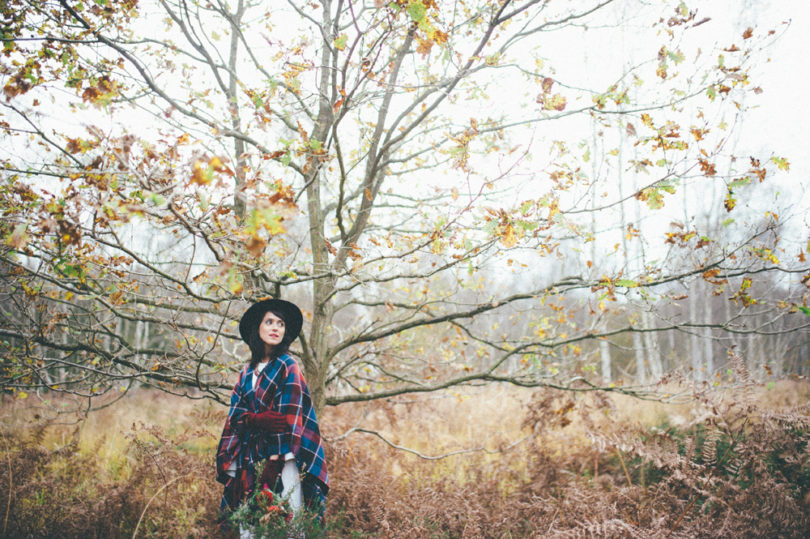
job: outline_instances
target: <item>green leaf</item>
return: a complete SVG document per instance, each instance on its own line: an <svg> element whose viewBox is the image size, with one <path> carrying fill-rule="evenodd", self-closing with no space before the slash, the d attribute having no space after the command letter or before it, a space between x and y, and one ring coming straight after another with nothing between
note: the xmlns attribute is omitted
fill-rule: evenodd
<svg viewBox="0 0 810 539"><path fill-rule="evenodd" d="M805 314L805 315L810 316L810 308L803 306L798 306L798 309Z"/></svg>
<svg viewBox="0 0 810 539"><path fill-rule="evenodd" d="M166 201L165 197L159 194L155 193L150 193L149 198L150 201L156 206L162 206Z"/></svg>
<svg viewBox="0 0 810 539"><path fill-rule="evenodd" d="M618 279L615 283L616 286L624 287L629 288L634 288L639 286L637 282L632 280L624 279Z"/></svg>
<svg viewBox="0 0 810 539"><path fill-rule="evenodd" d="M423 21L426 15L426 8L419 0L410 2L407 8L407 12L410 16L415 22L419 22Z"/></svg>
<svg viewBox="0 0 810 539"><path fill-rule="evenodd" d="M346 45L348 40L348 36L346 33L342 33L339 37L334 40L334 44L337 49L343 51L346 47Z"/></svg>
<svg viewBox="0 0 810 539"><path fill-rule="evenodd" d="M680 63L680 62L684 61L685 58L683 54L679 51L667 51L667 56L676 64Z"/></svg>
<svg viewBox="0 0 810 539"><path fill-rule="evenodd" d="M732 180L729 184L729 189L734 189L750 184L751 178L746 176Z"/></svg>

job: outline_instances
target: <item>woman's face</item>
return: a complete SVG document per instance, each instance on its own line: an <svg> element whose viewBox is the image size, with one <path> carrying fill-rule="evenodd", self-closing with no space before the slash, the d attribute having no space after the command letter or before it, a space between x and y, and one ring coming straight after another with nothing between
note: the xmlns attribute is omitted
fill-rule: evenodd
<svg viewBox="0 0 810 539"><path fill-rule="evenodd" d="M275 346L282 342L285 332L285 321L271 312L265 313L263 318L259 325L258 332L260 338L267 346Z"/></svg>

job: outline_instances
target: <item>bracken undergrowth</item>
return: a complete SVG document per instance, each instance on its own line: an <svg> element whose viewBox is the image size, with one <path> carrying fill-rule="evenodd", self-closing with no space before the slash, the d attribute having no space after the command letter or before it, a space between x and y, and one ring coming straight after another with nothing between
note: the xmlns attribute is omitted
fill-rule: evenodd
<svg viewBox="0 0 810 539"><path fill-rule="evenodd" d="M741 360L731 357L735 386L721 390L705 384L693 386L688 412L659 414L652 423L636 421L634 410L648 405L637 402L628 405L606 394L538 390L503 413L522 414L522 423L511 426L504 418L488 417L508 430L485 439L460 439L457 433L443 441L432 435L422 442L435 455L452 441L457 446L481 441L482 450L429 461L389 446L375 437L359 433L340 437L360 420L365 428L375 428L401 445L419 446L419 433L429 432L437 411L457 429L474 419L465 407L428 401L415 404L379 403L327 411L323 417L332 486L327 504L326 537L514 537L810 537L810 408L807 383L791 383L792 402L767 402L765 388L751 380ZM5 417L0 434L1 536L5 537L192 537L225 535L216 524L220 487L214 480L213 454L224 411L202 406L172 425L135 423L118 432L95 433L92 445L81 441L89 435L80 426L66 427L45 419L20 421L25 414L14 408L14 422ZM103 450L111 436L119 437L112 457Z"/></svg>

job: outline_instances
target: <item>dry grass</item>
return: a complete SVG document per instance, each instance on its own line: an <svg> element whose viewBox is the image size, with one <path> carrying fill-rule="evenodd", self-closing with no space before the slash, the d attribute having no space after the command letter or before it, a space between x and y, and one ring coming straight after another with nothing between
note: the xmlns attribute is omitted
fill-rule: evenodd
<svg viewBox="0 0 810 539"><path fill-rule="evenodd" d="M635 537L806 536L810 533L810 464L808 454L810 384L784 381L769 389L749 384L732 392L697 390L692 404L666 405L616 397L494 387L327 409L321 418L332 480L327 513L330 537L564 537L587 536ZM2 537L131 537L137 526L137 536L166 537L210 536L219 533L215 523L220 487L214 480L214 451L226 410L216 405L143 390L77 423L75 417L54 415L62 403L4 400L0 415L3 455L0 476L6 495L0 498ZM355 426L376 431L391 442L431 458L467 449L471 451L431 461L391 447L374 435L361 432L341 436Z"/></svg>

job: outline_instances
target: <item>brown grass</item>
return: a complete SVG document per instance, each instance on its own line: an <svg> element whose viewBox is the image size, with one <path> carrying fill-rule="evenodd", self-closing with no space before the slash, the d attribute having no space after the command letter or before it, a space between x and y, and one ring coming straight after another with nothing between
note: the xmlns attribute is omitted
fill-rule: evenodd
<svg viewBox="0 0 810 539"><path fill-rule="evenodd" d="M668 405L600 395L495 387L331 408L321 418L332 480L327 512L328 537L804 537L810 535L810 459L808 451L810 384L784 381L770 389L746 383L734 390L696 389L690 404ZM0 535L7 537L133 537L177 537L213 536L219 533L215 523L220 487L214 480L214 450L226 410L216 405L143 390L75 424L75 417L53 415L60 402L3 401L0 476L4 496L0 496ZM358 432L342 437L352 426L377 431L389 441L431 458L466 449L473 451L431 460L391 447L373 434Z"/></svg>

